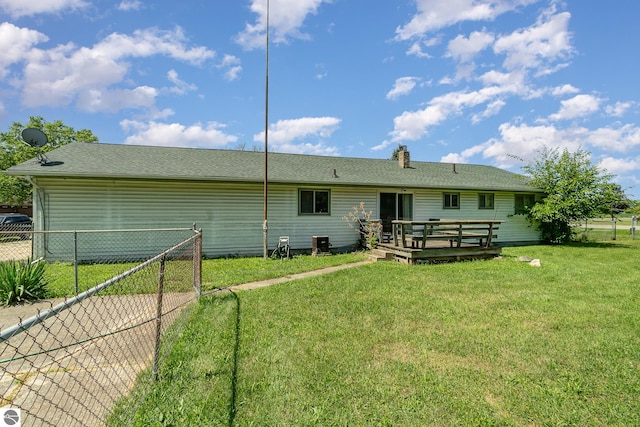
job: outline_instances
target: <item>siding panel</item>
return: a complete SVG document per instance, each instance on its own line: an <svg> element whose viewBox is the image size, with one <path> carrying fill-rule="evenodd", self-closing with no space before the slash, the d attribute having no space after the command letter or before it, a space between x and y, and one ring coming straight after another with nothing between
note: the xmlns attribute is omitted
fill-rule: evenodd
<svg viewBox="0 0 640 427"><path fill-rule="evenodd" d="M46 230L100 230L148 228L189 228L194 224L203 230L203 254L210 257L233 254L244 255L261 255L263 250L263 184L204 182L38 178L38 200L34 202L34 218L38 228ZM293 250L310 250L312 235L327 235L333 249L344 248L354 245L358 238L357 232L342 219L362 201L366 209L373 211L372 218L378 218L378 200L381 189L364 187L324 186L306 188L330 189L331 193L331 215L298 215L298 185L270 184L268 204L269 250L275 248L279 236L289 236ZM494 219L501 220L498 242L538 241L538 235L522 216L513 216L514 194L507 192L495 193L496 210L478 210L478 193L474 191L461 191L461 209L447 210L442 209L442 190L405 189L414 194L414 215L416 219L439 218Z"/></svg>

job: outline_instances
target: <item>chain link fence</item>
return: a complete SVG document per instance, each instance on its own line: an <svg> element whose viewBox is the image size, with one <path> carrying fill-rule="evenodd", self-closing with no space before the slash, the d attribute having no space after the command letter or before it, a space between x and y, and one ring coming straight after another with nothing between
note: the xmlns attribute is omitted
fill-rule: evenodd
<svg viewBox="0 0 640 427"><path fill-rule="evenodd" d="M27 238L0 234L0 259L40 259L46 262L54 292L65 293L64 297L28 305L0 308L0 388L2 395L0 407L20 410L23 426L81 426L104 425L115 401L128 393L137 382L154 381L161 373L165 357L179 331L176 321L185 307L200 296L202 233L194 229L168 230L124 230L105 232L31 232ZM119 414L115 425L131 424L125 414ZM24 251L15 250L15 244L23 244Z"/></svg>

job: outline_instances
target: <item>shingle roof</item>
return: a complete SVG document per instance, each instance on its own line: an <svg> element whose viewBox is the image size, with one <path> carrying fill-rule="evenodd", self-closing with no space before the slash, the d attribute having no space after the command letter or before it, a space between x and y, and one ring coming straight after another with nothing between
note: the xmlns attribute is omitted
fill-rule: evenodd
<svg viewBox="0 0 640 427"><path fill-rule="evenodd" d="M209 149L200 149L93 143L71 143L47 153L50 165L42 165L34 159L7 169L7 174L22 176L76 177L173 180L264 182L264 152ZM403 169L393 160L274 153L268 155L268 179L271 183L426 188L525 191L534 191L523 176L491 166L411 161L411 168Z"/></svg>

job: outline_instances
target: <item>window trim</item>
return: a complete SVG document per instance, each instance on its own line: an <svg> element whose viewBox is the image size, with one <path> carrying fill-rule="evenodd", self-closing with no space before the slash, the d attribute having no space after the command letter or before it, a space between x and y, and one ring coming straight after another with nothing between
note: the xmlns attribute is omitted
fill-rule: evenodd
<svg viewBox="0 0 640 427"><path fill-rule="evenodd" d="M298 216L307 216L322 215L331 216L331 189L315 188L298 188ZM313 192L313 212L302 212L302 192ZM316 205L317 193L327 193L327 212L316 212Z"/></svg>
<svg viewBox="0 0 640 427"><path fill-rule="evenodd" d="M478 209L481 210L494 210L495 208L495 193L487 192L480 192L482 193L478 193ZM490 198L491 202L490 206L487 206L487 200L488 196Z"/></svg>
<svg viewBox="0 0 640 427"><path fill-rule="evenodd" d="M443 209L460 209L461 202L460 197L460 193L458 192L443 192L443 196L442 203ZM458 204L454 205L451 203L451 196L455 196L456 198L457 203ZM447 198L449 198L449 206L447 206Z"/></svg>

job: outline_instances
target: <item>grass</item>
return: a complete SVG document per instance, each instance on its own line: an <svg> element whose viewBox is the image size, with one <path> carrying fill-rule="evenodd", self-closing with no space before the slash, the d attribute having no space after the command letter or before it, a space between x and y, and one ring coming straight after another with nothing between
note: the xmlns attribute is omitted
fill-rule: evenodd
<svg viewBox="0 0 640 427"><path fill-rule="evenodd" d="M559 246L536 246L505 248L501 260L431 265L407 266L394 263L378 263L247 292L223 293L203 298L190 314L159 381L138 405L126 409L135 415L135 425L443 425L640 425L640 274L639 257L640 242L621 235L618 240ZM249 270L260 270L259 265L229 259L224 278L211 271L211 281L231 284L236 275L246 280ZM516 260L519 255L542 259L541 269Z"/></svg>
<svg viewBox="0 0 640 427"><path fill-rule="evenodd" d="M202 274L203 290L207 290L256 281L282 277L289 275L348 263L362 261L366 259L363 253L348 253L329 256L295 256L289 259L270 259L266 261L262 258L222 258L203 261Z"/></svg>
<svg viewBox="0 0 640 427"><path fill-rule="evenodd" d="M202 275L202 283L204 291L253 281L269 279L351 262L361 261L365 259L363 254L354 253L315 257L307 256L295 256L289 259L270 259L266 261L261 258L223 258L203 260ZM136 266L138 263L111 263L109 264L82 264L78 266L79 286L80 293ZM53 263L47 265L46 275L50 297L67 297L75 295L74 266L68 263ZM119 294L150 292L155 292L155 278L151 279L147 287L115 287L107 292Z"/></svg>

